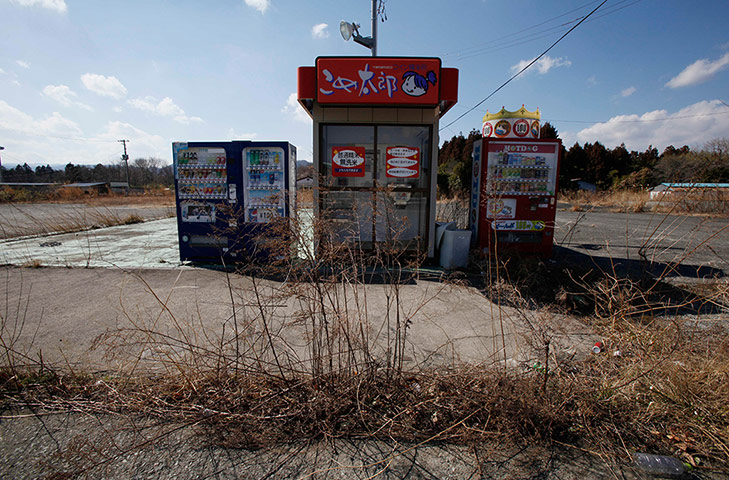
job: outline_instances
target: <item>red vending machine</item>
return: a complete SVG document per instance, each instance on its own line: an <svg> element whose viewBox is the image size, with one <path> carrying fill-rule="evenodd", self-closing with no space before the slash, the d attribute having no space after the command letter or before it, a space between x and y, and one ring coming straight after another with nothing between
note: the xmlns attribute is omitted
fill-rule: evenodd
<svg viewBox="0 0 729 480"><path fill-rule="evenodd" d="M556 208L557 181L561 148L561 140L484 138L474 143L473 158L473 177L470 216L476 246L482 251L512 251L535 254L546 257L550 256L552 251Z"/></svg>

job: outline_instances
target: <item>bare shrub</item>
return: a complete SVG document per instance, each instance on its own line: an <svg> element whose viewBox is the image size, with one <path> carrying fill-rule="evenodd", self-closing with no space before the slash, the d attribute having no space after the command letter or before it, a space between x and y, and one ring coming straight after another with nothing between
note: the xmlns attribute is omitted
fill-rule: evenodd
<svg viewBox="0 0 729 480"><path fill-rule="evenodd" d="M391 232L383 243L375 246L353 241L353 225L326 211L313 227L315 239L294 219L277 221L261 230L239 264L225 266L229 304L221 318L180 318L170 306L169 296L155 290L139 275L135 276L157 303L157 308L140 311L125 307L125 324L99 337L95 344L117 360L121 368L112 374L20 380L2 392L5 407L34 405L51 410L72 410L100 416L108 412L142 417L157 425L171 422L196 426L211 442L230 447L260 448L301 439L359 438L419 444L436 441L472 445L489 440L520 443L555 442L600 453L601 457L627 460L632 450L672 453L702 469L729 469L729 385L729 349L725 316L704 318L700 310L690 319L665 316L666 295L659 280L626 277L611 269L602 272L591 266L565 269L533 258L506 257L498 252L480 262L481 280L472 282L493 300L495 360L488 364L469 364L458 360L433 366L414 362L408 355L412 325L420 321L423 308L446 288L464 288L441 277L435 288L418 298L408 298L408 284L421 281L422 253L398 233L405 231L391 216ZM605 347L601 354L558 352L562 318L557 313L570 308ZM528 363L512 363L506 354L505 309L511 308L531 349ZM121 453L111 448L70 466L68 475L88 474ZM727 288L705 288L679 304L690 306L696 301L712 302L726 313ZM5 376L30 379L16 368ZM385 305L376 308L373 296L376 290ZM3 329L4 346L9 343L11 329ZM242 212L230 211L234 224ZM31 355L11 358L17 364Z"/></svg>

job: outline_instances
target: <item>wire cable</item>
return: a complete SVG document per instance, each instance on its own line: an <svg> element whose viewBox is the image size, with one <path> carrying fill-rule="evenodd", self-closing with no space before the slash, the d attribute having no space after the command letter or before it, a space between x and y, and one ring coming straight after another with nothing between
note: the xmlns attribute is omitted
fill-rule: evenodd
<svg viewBox="0 0 729 480"><path fill-rule="evenodd" d="M613 124L634 123L649 123L670 121L680 119L705 117L723 115L729 115L729 111L722 112L716 112L691 115L673 116L669 116L664 118L656 119L619 120L614 121L610 120L596 121L576 120L554 119L547 119L544 121L550 123L555 122L574 123L597 124L602 124L609 123Z"/></svg>
<svg viewBox="0 0 729 480"><path fill-rule="evenodd" d="M600 0L596 0L588 3L562 14L518 31L502 36L497 39L486 42L480 45L475 45L471 47L468 47L462 50L449 52L442 55L444 57L466 55L470 55L472 50L478 50L497 41L505 39L528 31L556 20L598 2ZM571 23L578 20L576 19L566 23ZM563 23L560 27L564 25Z"/></svg>
<svg viewBox="0 0 729 480"><path fill-rule="evenodd" d="M556 26L550 27L525 35L516 38L508 39L519 34L533 29L565 16L598 1L594 1L558 16L511 34L508 34L476 46L469 47L462 50L452 52L442 55L446 59L450 57L452 62L459 62L475 57L487 54L494 51L502 50L538 40L542 38L553 36L565 31L569 25L579 21L585 17L581 16ZM591 22L612 14L644 0L622 0L617 3L606 7L601 15L597 15L590 19Z"/></svg>
<svg viewBox="0 0 729 480"><path fill-rule="evenodd" d="M593 14L605 4L609 0L603 0L600 4L564 34L549 47L518 72L511 77L486 97L474 106L469 109L450 123L438 130L439 131L452 125L480 106L504 87L534 64L544 56L552 49L563 39L578 27Z"/></svg>

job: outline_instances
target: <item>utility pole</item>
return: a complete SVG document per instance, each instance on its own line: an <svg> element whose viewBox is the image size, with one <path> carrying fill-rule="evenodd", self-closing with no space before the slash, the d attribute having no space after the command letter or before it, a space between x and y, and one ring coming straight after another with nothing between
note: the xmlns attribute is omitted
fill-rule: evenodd
<svg viewBox="0 0 729 480"><path fill-rule="evenodd" d="M130 140L124 139L121 140L118 140L118 142L123 143L124 153L122 156L122 160L125 162L126 178L127 184L127 188L126 190L128 195L130 188L130 181L128 165L128 158L126 144Z"/></svg>
<svg viewBox="0 0 729 480"><path fill-rule="evenodd" d="M2 168L1 158L0 161L0 183L2 183ZM0 151L5 149L4 148L3 146L0 146Z"/></svg>
<svg viewBox="0 0 729 480"><path fill-rule="evenodd" d="M372 0L371 13L371 23L372 39L373 39L371 51L373 58L377 56L377 0Z"/></svg>

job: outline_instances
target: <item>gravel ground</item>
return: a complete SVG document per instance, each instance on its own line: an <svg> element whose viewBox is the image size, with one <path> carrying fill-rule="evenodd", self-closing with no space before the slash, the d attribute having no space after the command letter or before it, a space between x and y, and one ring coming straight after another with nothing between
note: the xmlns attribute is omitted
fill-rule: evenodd
<svg viewBox="0 0 729 480"><path fill-rule="evenodd" d="M296 442L257 450L233 449L215 444L215 438L195 425L159 424L148 418L134 418L118 415L84 415L76 413L4 412L0 423L0 477L4 478L225 479L372 479L505 479L584 480L610 478L636 479L643 478L630 467L606 463L600 456L584 449L536 445L517 446L510 443L498 442L478 448L430 443L420 446L381 441L344 440Z"/></svg>

